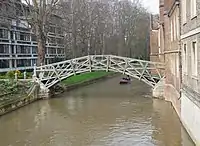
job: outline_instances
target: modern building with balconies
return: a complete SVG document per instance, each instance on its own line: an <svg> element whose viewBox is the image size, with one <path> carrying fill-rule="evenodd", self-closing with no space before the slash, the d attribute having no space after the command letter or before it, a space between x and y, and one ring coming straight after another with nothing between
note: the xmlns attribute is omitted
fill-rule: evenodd
<svg viewBox="0 0 200 146"><path fill-rule="evenodd" d="M23 70L32 69L37 59L37 44L36 37L31 29L31 28L26 21L20 19L16 20L12 18L8 18L8 23L4 23L0 22L0 72L6 72L12 70ZM62 18L56 15L52 15L52 21L50 24L50 28L47 36L45 58L45 63L47 64L52 63L58 61L64 60L65 58L64 36L62 28L60 24L62 23Z"/></svg>

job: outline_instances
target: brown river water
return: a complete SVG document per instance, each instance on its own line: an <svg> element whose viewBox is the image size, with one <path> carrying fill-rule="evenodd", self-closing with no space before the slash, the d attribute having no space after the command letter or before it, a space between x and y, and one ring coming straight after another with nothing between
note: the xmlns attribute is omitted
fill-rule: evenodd
<svg viewBox="0 0 200 146"><path fill-rule="evenodd" d="M137 80L133 80L132 84L126 85L119 85L120 76L111 79L77 89L60 95L55 98L48 100L39 101L3 116L0 119L0 146L194 146L190 138L182 126L175 112L169 103L160 100L152 99L149 86Z"/></svg>

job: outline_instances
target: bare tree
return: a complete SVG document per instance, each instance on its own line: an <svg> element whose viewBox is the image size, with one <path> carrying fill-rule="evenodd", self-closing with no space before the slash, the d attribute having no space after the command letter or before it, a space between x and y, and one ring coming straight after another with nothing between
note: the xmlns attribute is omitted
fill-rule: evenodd
<svg viewBox="0 0 200 146"><path fill-rule="evenodd" d="M24 18L28 23L31 27L35 34L37 39L38 57L37 64L44 64L45 62L45 51L47 35L49 28L50 25L49 24L52 18L53 14L55 14L58 3L59 0L24 0L25 4L23 4L21 5L21 9L23 13Z"/></svg>
<svg viewBox="0 0 200 146"><path fill-rule="evenodd" d="M17 16L18 11L13 11L16 7L16 3L12 1L8 0L0 0L0 24L4 26L4 27L8 27L8 29L11 25L11 21L13 18L16 19L18 18L18 14Z"/></svg>
<svg viewBox="0 0 200 146"><path fill-rule="evenodd" d="M76 57L88 54L113 54L132 57L138 57L145 54L145 42L148 29L148 14L146 10L142 7L138 0L127 1L109 0L102 1L82 0L70 0L62 3L62 8L63 15L65 22L66 43L68 52L73 52L71 57ZM142 29L142 33L140 32Z"/></svg>

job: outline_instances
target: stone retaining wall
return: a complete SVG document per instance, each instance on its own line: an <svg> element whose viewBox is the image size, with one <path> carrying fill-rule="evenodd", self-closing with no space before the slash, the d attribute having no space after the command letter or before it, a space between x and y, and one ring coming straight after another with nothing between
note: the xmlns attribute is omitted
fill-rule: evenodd
<svg viewBox="0 0 200 146"><path fill-rule="evenodd" d="M31 103L40 99L38 95L38 88L36 88L36 89L30 96L26 95L22 95L25 97L20 98L4 104L4 105L0 107L0 116L4 115L5 114L20 108Z"/></svg>
<svg viewBox="0 0 200 146"><path fill-rule="evenodd" d="M165 79L162 79L157 83L152 91L152 96L155 98L164 100L165 99L164 96L164 87Z"/></svg>

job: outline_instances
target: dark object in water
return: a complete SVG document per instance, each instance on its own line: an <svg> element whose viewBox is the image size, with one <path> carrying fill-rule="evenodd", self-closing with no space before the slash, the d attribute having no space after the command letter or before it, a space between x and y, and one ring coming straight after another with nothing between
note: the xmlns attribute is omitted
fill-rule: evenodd
<svg viewBox="0 0 200 146"><path fill-rule="evenodd" d="M131 79L130 81L130 78L123 78L121 79L119 84L126 84L130 83Z"/></svg>

